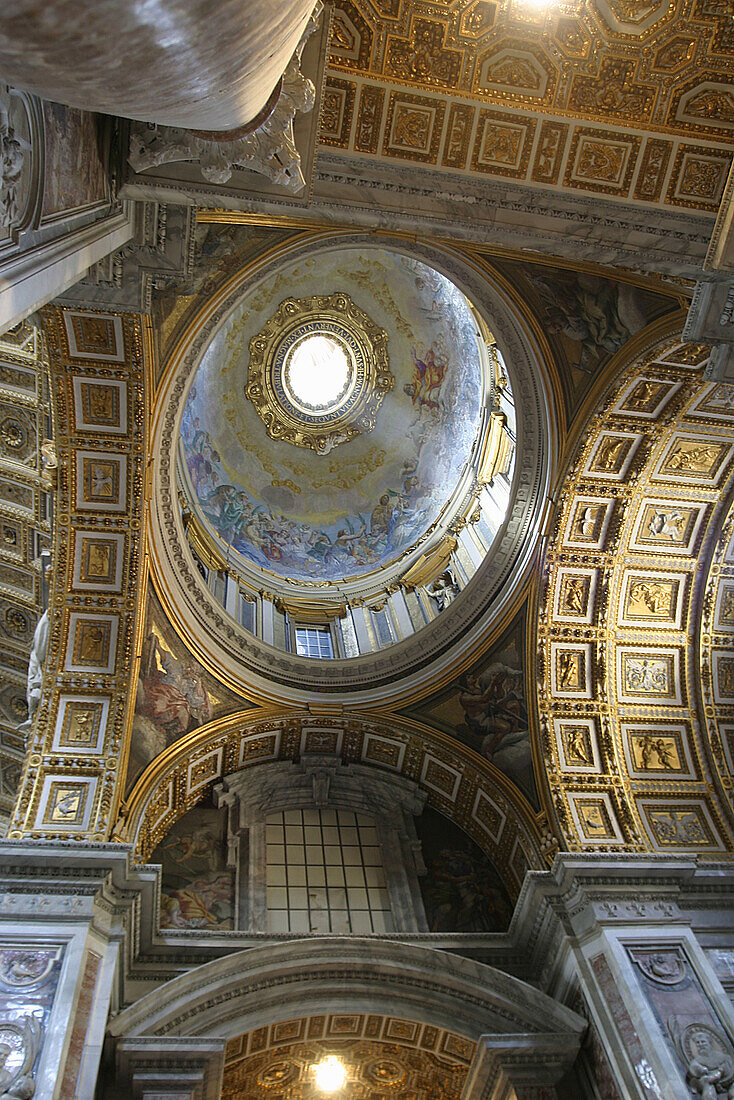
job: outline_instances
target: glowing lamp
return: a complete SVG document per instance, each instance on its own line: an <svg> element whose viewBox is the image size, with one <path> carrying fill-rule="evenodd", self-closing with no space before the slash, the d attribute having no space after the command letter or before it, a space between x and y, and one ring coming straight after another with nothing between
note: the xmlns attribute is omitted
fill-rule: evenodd
<svg viewBox="0 0 734 1100"><path fill-rule="evenodd" d="M333 1093L342 1088L346 1080L347 1075L345 1066L336 1056L330 1055L321 1062L313 1067L315 1083L318 1090L325 1093Z"/></svg>

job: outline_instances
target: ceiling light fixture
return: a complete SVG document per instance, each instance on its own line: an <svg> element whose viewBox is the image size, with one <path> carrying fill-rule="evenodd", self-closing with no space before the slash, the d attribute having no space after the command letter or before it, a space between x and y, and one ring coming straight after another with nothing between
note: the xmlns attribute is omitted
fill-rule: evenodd
<svg viewBox="0 0 734 1100"><path fill-rule="evenodd" d="M344 1064L335 1055L330 1055L320 1063L313 1066L316 1087L323 1093L333 1093L342 1088L346 1080L347 1074Z"/></svg>

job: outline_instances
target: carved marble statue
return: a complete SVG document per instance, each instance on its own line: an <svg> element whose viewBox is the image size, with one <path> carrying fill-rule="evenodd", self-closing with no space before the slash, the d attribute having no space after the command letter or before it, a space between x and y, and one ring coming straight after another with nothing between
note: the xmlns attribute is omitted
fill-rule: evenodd
<svg viewBox="0 0 734 1100"><path fill-rule="evenodd" d="M446 570L429 586L428 593L436 602L440 612L444 611L453 601L458 596L460 589L458 584L451 570Z"/></svg>
<svg viewBox="0 0 734 1100"><path fill-rule="evenodd" d="M26 1016L19 1019L0 1019L0 1100L29 1100L34 1096L35 1088L32 1072L41 1043L41 1027L39 1022L34 1016Z"/></svg>
<svg viewBox="0 0 734 1100"><path fill-rule="evenodd" d="M301 160L294 141L293 121L297 112L308 113L313 107L315 96L314 84L302 74L300 66L304 46L317 27L322 8L320 3L314 10L296 50L283 75L280 93L272 111L260 126L252 132L229 140L213 140L209 135L176 127L134 123L131 129L129 161L136 173L171 162L197 161L205 180L222 185L229 180L235 167L242 167L266 176L275 183L294 192L302 190L306 182L301 171Z"/></svg>
<svg viewBox="0 0 734 1100"><path fill-rule="evenodd" d="M26 694L28 709L28 718L18 726L18 732L27 733L30 729L42 696L44 670L48 647L50 627L48 609L45 609L37 624L34 633L28 667ZM44 573L50 589L51 567L47 564Z"/></svg>

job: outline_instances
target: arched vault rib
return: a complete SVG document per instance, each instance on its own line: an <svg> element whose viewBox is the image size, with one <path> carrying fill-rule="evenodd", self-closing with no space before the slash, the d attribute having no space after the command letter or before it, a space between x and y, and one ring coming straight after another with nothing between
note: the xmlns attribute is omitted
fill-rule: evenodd
<svg viewBox="0 0 734 1100"><path fill-rule="evenodd" d="M471 835L497 867L512 897L516 896L526 871L545 867L535 815L518 791L496 768L469 749L426 726L401 717L346 712L338 715L315 715L307 712L265 708L221 718L175 742L146 769L126 802L116 830L116 839L132 843L137 858L145 860L179 817L201 800L218 780L237 771L277 760L298 760L303 752L331 753L347 761L406 776L427 793L429 803Z"/></svg>
<svg viewBox="0 0 734 1100"><path fill-rule="evenodd" d="M540 746L560 834L570 850L685 851L717 856L732 849L732 822L703 724L696 640L710 543L717 537L730 491L734 466L734 431L730 387L723 383L701 384L709 349L658 337L617 366L614 383L573 448L545 552L537 625Z"/></svg>

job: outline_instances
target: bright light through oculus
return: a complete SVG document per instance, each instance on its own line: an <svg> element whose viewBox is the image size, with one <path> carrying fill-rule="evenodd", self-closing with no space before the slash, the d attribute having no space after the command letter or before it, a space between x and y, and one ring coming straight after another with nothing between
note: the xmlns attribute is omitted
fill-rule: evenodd
<svg viewBox="0 0 734 1100"><path fill-rule="evenodd" d="M328 408L335 404L343 394L350 380L351 370L345 351L336 341L324 335L311 335L298 344L291 355L288 367L288 386L298 401L311 408Z"/></svg>
<svg viewBox="0 0 734 1100"><path fill-rule="evenodd" d="M342 1062L335 1056L332 1055L313 1067L316 1086L323 1093L334 1093L343 1087L347 1076L346 1069Z"/></svg>

